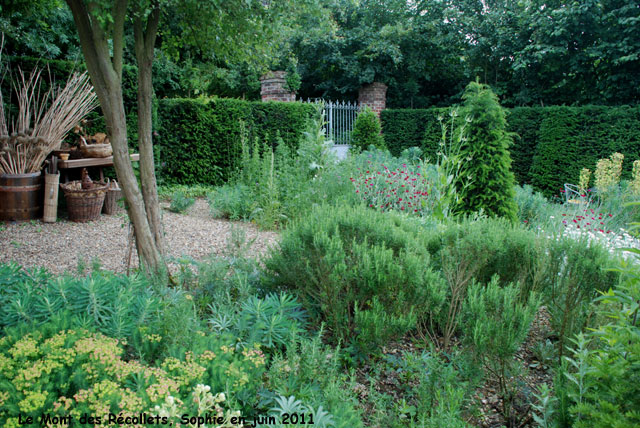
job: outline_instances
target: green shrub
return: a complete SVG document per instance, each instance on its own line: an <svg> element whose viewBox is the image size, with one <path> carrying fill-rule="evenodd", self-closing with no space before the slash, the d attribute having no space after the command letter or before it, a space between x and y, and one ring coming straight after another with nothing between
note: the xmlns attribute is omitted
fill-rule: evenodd
<svg viewBox="0 0 640 428"><path fill-rule="evenodd" d="M357 150L364 150L372 145L378 149L382 149L386 148L384 139L381 133L381 128L380 121L375 113L368 108L367 108L359 113L356 119L352 133L352 147Z"/></svg>
<svg viewBox="0 0 640 428"><path fill-rule="evenodd" d="M41 270L28 274L15 264L0 265L0 283L7 284L0 289L0 298L3 302L0 308L0 327L15 326L23 322L41 324L66 314L72 319L75 326L97 330L112 337L127 340L131 346L131 352L142 358L151 359L177 344L188 344L192 337L181 333L185 328L198 328L198 321L192 305L182 292L158 288L154 290L143 276L123 276L104 271L94 272L85 278L76 278L68 275L54 277ZM144 355L139 340L142 331L152 331L163 338L154 355Z"/></svg>
<svg viewBox="0 0 640 428"><path fill-rule="evenodd" d="M169 208L170 211L176 213L183 213L190 207L195 203L195 198L187 197L184 193L180 191L176 191L172 196L171 201Z"/></svg>
<svg viewBox="0 0 640 428"><path fill-rule="evenodd" d="M573 405L570 410L574 420L573 426L580 428L593 427L597 428L612 427L634 427L640 425L640 404L638 400L640 396L640 327L638 323L638 303L640 299L640 284L637 267L631 266L625 269L625 281L615 289L611 289L598 299L596 309L600 322L597 327L585 335L579 335L574 342L575 347L567 361L571 364L565 373L569 381L570 389L569 395Z"/></svg>
<svg viewBox="0 0 640 428"><path fill-rule="evenodd" d="M285 346L289 341L291 336L300 336L304 331L306 315L294 297L286 293L277 294L273 293L261 299L253 295L240 304L238 309L228 305L212 304L213 315L209 321L211 327L218 332L223 332L227 331L234 334L240 344L251 346L255 344L261 345L263 349L272 350Z"/></svg>
<svg viewBox="0 0 640 428"><path fill-rule="evenodd" d="M3 391L0 395L0 423L4 426L17 426L18 415L33 417L35 422L32 426L40 426L41 417L46 414L71 417L74 425L86 425L79 420L83 414L99 417L103 423L107 423L109 413L125 417L139 417L140 413L167 416L166 423L177 423L182 413L197 416L210 411L230 415L230 410L252 411L256 403L255 399L257 384L264 370L265 360L259 349L249 349L236 353L232 348L225 346L229 339L200 337L199 342L188 350L176 350L176 356L169 357L153 366L124 358L125 352L121 342L98 333L74 327L63 318L40 326L24 325L6 330L6 336L0 339L0 383ZM144 339L152 344L158 341L158 334L150 333ZM138 425L130 420L126 425Z"/></svg>
<svg viewBox="0 0 640 428"><path fill-rule="evenodd" d="M234 220L248 219L254 209L254 203L250 189L246 186L242 184L236 184L234 185L225 185L216 189L208 195L208 200L212 216L215 218L226 218Z"/></svg>
<svg viewBox="0 0 640 428"><path fill-rule="evenodd" d="M527 296L530 290L542 288L540 270L544 268L544 260L540 260L540 254L545 252L545 243L537 238L536 234L519 226L502 219L481 218L477 220L467 219L457 224L448 225L441 233L432 235L427 245L432 258L432 263L437 269L442 270L449 279L450 284L472 279L482 283L488 283L494 275L498 275L501 283L505 285L511 282L520 284L523 297Z"/></svg>
<svg viewBox="0 0 640 428"><path fill-rule="evenodd" d="M430 269L425 237L418 223L392 213L380 213L361 207L331 207L325 206L314 210L311 214L296 222L284 233L278 249L274 250L266 261L267 279L272 288L296 291L304 306L316 321L325 321L336 339L345 339L351 336L355 328L354 311L357 305L359 311L370 309L375 297L389 317L403 317L414 307L417 315L429 312L437 313L444 300L444 291L440 277Z"/></svg>
<svg viewBox="0 0 640 428"><path fill-rule="evenodd" d="M411 309L407 314L392 315L388 314L385 307L381 304L376 295L369 305L369 309L361 310L358 308L357 301L354 310L354 324L357 337L357 342L358 352L366 354L373 354L381 351L382 346L389 342L391 339L403 336L416 325L417 318Z"/></svg>
<svg viewBox="0 0 640 428"><path fill-rule="evenodd" d="M502 412L508 424L511 425L511 408L517 391L514 387L516 382L511 381L517 367L514 357L526 337L539 305L537 298L531 296L522 303L519 297L520 292L517 286L509 284L503 287L499 285L498 277L494 277L487 286L477 283L473 284L470 288L462 310L462 323L463 339L472 347L475 354L490 376L494 376L498 380L503 401L503 407Z"/></svg>
<svg viewBox="0 0 640 428"><path fill-rule="evenodd" d="M511 220L516 220L517 210L514 199L514 177L511 171L511 159L508 149L512 142L511 136L506 129L505 112L500 105L496 96L487 85L471 82L467 87L463 96L465 102L459 116L469 122L465 130L459 153L463 162L457 178L457 187L459 195L459 210L466 215L482 211L491 217L504 217Z"/></svg>
<svg viewBox="0 0 640 428"><path fill-rule="evenodd" d="M236 171L231 185L224 186L212 194L210 201L214 215L227 217L249 219L264 228L274 228L285 224L292 219L297 218L307 213L314 204L341 200L350 186L341 165L336 165L335 160L328 150L328 143L325 138L321 120L315 117L308 120L304 131L301 135L297 150L293 151L280 137L276 138L277 145L274 151L270 145L256 140L251 148L246 133L241 134L241 168Z"/></svg>
<svg viewBox="0 0 640 428"><path fill-rule="evenodd" d="M308 407L312 407L317 411L322 408L332 419L335 427L347 428L356 427L363 427L362 418L359 409L359 398L353 387L353 382L344 371L341 362L341 350L324 344L322 340L322 330L311 338L299 338L292 336L284 351L275 353L266 375L267 381L265 386L270 392L266 396L272 396L273 401L279 401L274 408L281 408L278 397L289 397L293 396Z"/></svg>
<svg viewBox="0 0 640 428"><path fill-rule="evenodd" d="M515 199L518 209L517 216L519 221L531 224L533 222L547 222L550 208L550 204L542 194L538 192L534 192L533 188L529 185L515 186Z"/></svg>
<svg viewBox="0 0 640 428"><path fill-rule="evenodd" d="M599 291L603 291L618 281L619 275L606 269L612 264L612 258L607 250L595 244L588 244L585 239L577 240L570 237L538 237L534 232L500 219L480 219L476 221L467 220L457 225L450 225L439 234L433 234L426 245L432 257L432 265L443 273L449 289L445 307L453 305L454 310L441 311L442 316L433 321L432 332L450 339L457 331L456 303L464 300L467 289L472 280L482 283L488 283L494 275L498 275L500 284L519 283L520 299L527 300L531 292L537 292L550 313L553 332L558 336L558 356L562 359L562 352L567 340L586 326L592 314L591 303Z"/></svg>
<svg viewBox="0 0 640 428"><path fill-rule="evenodd" d="M160 155L159 163L160 175L167 183L220 185L229 180L240 166L241 142L244 132L248 141L263 141L274 147L277 135L292 149L296 148L308 119L317 113L313 105L301 103L254 102L232 99L213 98L209 99L163 99L159 101L158 112L158 136L156 140Z"/></svg>
<svg viewBox="0 0 640 428"><path fill-rule="evenodd" d="M407 401L415 410L415 418L404 417L405 423L396 424L398 426L427 427L431 428L442 427L456 427L465 428L470 426L464 422L463 412L478 380L477 369L474 364L470 364L471 360L464 352L454 352L443 354L424 351L420 353L413 353L405 352L399 358L394 355L387 355L388 370L397 373L403 387Z"/></svg>
<svg viewBox="0 0 640 428"><path fill-rule="evenodd" d="M608 269L614 264L613 259L606 249L594 243L589 244L586 237L578 240L567 237L555 239L549 239L546 252L540 255L545 265L542 294L544 301L551 316L551 326L554 332L558 337L558 358L561 360L569 340L586 327L594 312L593 301L599 293L608 290L612 284L617 284L620 277L618 273Z"/></svg>
<svg viewBox="0 0 640 428"><path fill-rule="evenodd" d="M380 118L385 141L388 148L392 155L399 156L404 149L411 147L422 147L426 158L434 159L438 150L438 145L441 139L441 127L437 117L446 117L449 112L450 108L431 108L429 109L386 109L381 112Z"/></svg>
<svg viewBox="0 0 640 428"><path fill-rule="evenodd" d="M513 171L518 184L531 184L536 191L541 191L548 197L555 195L564 183L577 183L580 168L592 168L598 159L607 157L615 152L621 152L629 160L640 158L640 149L637 143L640 139L640 107L583 106L579 107L520 107L509 110L507 131L514 133L514 144L510 147ZM398 156L405 148L422 145L426 157L435 158L441 133L438 118L447 116L449 109L432 108L428 109L387 109L382 111L381 118L384 137L391 153ZM631 167L631 161L624 168L623 178L629 178Z"/></svg>

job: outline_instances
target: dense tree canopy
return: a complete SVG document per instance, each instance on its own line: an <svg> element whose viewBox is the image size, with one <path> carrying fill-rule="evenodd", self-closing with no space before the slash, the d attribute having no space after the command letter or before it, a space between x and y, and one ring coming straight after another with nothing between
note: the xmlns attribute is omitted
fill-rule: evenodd
<svg viewBox="0 0 640 428"><path fill-rule="evenodd" d="M169 2L163 7L154 63L154 87L158 96L193 96L202 94L252 98L259 98L259 77L267 68L296 69L302 79L299 96L356 99L358 87L378 79L388 85L388 107L421 107L449 104L460 101L465 82L479 78L481 82L490 84L504 106L576 104L636 104L640 98L640 4L635 0L587 0L571 2L556 0L307 0L291 2L274 15L287 25L275 25L272 19L249 19L237 30L239 34L267 34L266 49L250 49L248 42L221 37L222 17L205 26L198 24L201 16L211 16L218 2L198 2L198 7L184 8L181 2ZM61 0L14 0L1 7L0 30L5 33L7 54L59 59L77 59L80 52L70 13ZM125 30L125 61L134 59L133 32ZM270 2L273 8L281 2Z"/></svg>

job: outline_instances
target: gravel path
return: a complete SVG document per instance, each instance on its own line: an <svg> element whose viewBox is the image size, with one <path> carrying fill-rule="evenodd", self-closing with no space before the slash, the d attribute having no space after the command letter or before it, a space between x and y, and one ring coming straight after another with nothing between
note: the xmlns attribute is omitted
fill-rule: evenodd
<svg viewBox="0 0 640 428"><path fill-rule="evenodd" d="M128 218L122 207L113 215L101 215L98 221L87 223L75 223L60 219L53 224L36 221L17 223L0 223L0 263L14 261L26 267L44 267L52 272L59 273L76 270L80 256L88 263L97 257L105 269L123 273L126 269L126 259L128 244ZM258 230L253 224L213 219L209 213L209 207L205 200L200 199L184 214L175 214L163 208L163 221L166 234L168 257L177 257L187 256L197 259L201 259L210 254L224 254L233 226L243 229L249 242L255 239L249 251L249 255L258 256L265 254L268 248L276 244L279 234L275 232ZM134 248L132 265L137 265L137 256ZM169 205L160 203L164 207Z"/></svg>

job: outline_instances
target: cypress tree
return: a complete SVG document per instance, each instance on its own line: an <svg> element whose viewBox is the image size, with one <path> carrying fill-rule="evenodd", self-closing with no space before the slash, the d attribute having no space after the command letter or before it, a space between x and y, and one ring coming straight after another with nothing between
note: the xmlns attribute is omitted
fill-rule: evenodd
<svg viewBox="0 0 640 428"><path fill-rule="evenodd" d="M511 169L511 159L509 148L513 142L511 134L507 131L506 112L500 105L497 97L488 86L475 81L467 86L463 95L464 105L461 111L461 118L468 121L460 148L462 163L458 176L457 187L459 195L458 209L460 213L467 214L481 211L492 217L505 217L515 222L517 215L517 206L515 200L515 179Z"/></svg>

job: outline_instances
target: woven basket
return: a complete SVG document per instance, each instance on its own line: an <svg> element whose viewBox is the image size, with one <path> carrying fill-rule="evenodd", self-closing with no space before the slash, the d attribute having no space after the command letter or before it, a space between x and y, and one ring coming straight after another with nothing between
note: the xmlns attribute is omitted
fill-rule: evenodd
<svg viewBox="0 0 640 428"><path fill-rule="evenodd" d="M102 211L105 214L110 215L114 213L116 209L117 205L117 201L121 199L121 195L122 193L120 189L110 188L109 189L106 194Z"/></svg>
<svg viewBox="0 0 640 428"><path fill-rule="evenodd" d="M99 217L104 201L108 186L107 184L99 182L94 182L94 187L90 189L81 189L81 181L72 181L72 182L60 185L65 195L69 217L69 221L80 222L86 222L95 220Z"/></svg>

